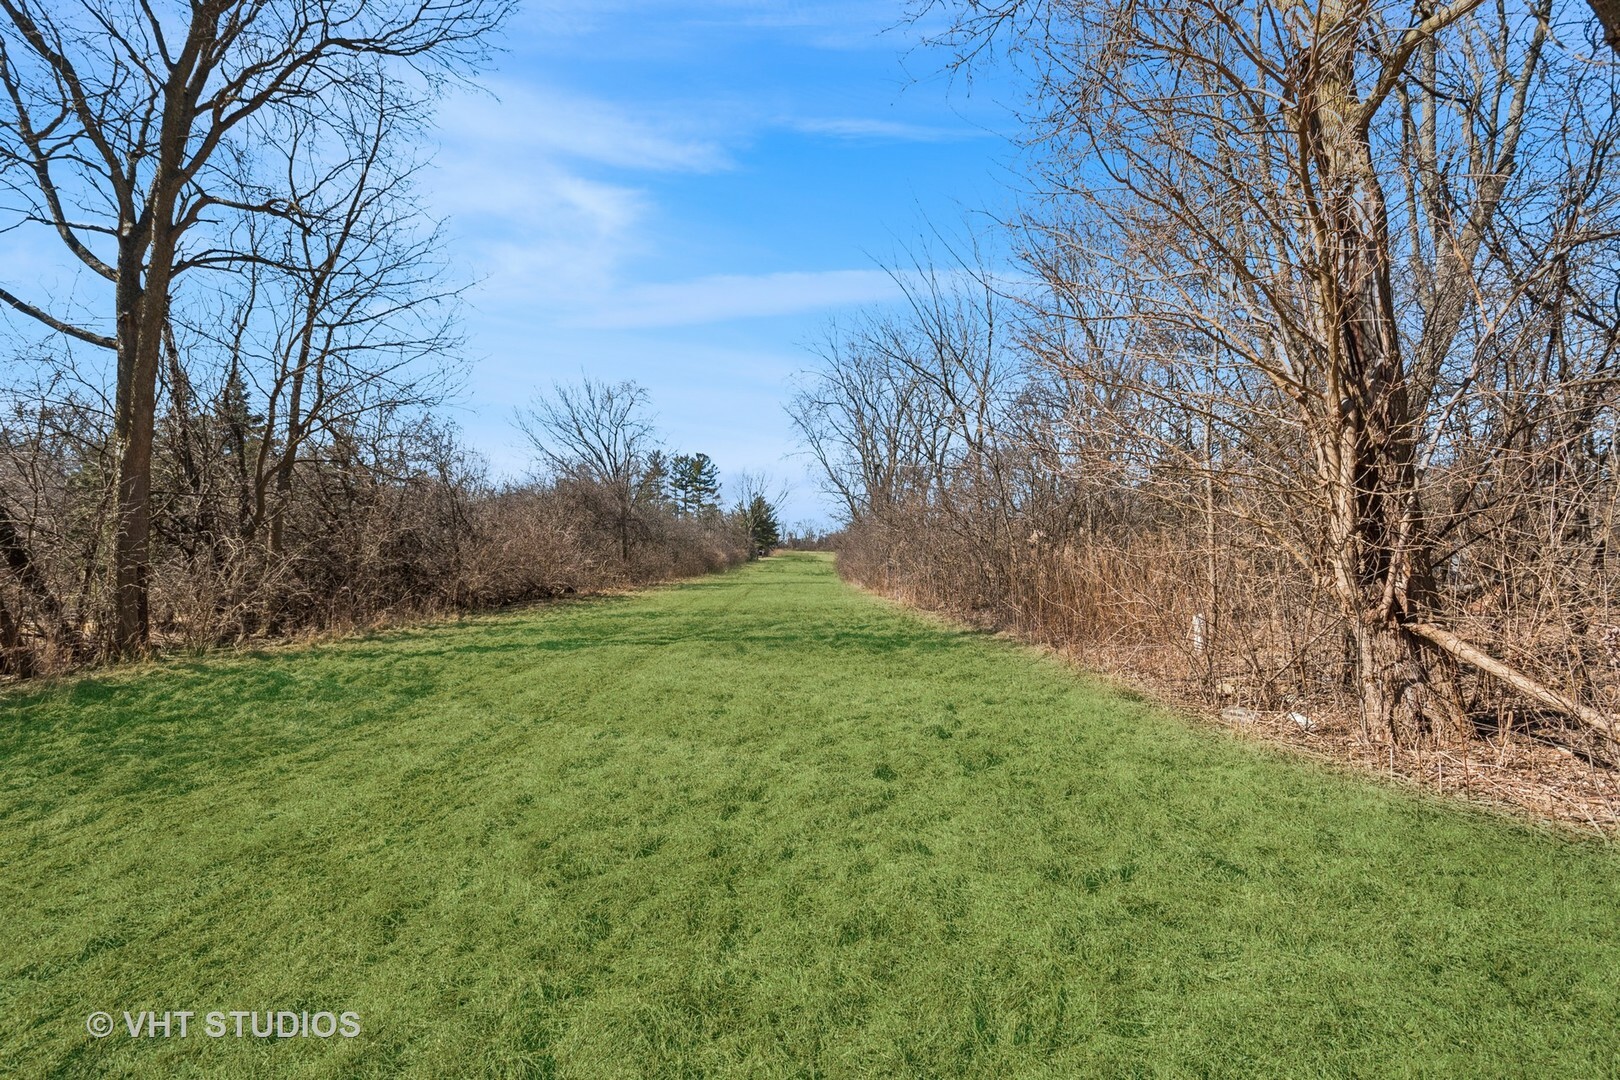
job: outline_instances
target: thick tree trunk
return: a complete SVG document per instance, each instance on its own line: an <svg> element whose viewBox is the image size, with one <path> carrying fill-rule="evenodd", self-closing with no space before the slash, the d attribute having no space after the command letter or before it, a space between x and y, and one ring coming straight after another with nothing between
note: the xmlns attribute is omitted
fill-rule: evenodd
<svg viewBox="0 0 1620 1080"><path fill-rule="evenodd" d="M117 337L118 371L114 434L119 456L117 527L114 548L114 652L123 657L145 652L150 641L149 582L151 523L151 477L156 411L156 396L177 237L170 225L175 195L163 188L166 178L161 168L152 185L157 192L141 223L130 228L120 242L117 295Z"/></svg>
<svg viewBox="0 0 1620 1080"><path fill-rule="evenodd" d="M1325 36L1320 70L1301 74L1302 88L1315 79L1315 94L1303 93L1297 122L1314 181L1307 220L1323 257L1315 301L1323 366L1323 395L1312 418L1320 477L1328 499L1328 553L1335 590L1352 634L1364 735L1401 744L1462 739L1469 730L1453 663L1410 632L1407 622L1433 605L1431 556L1416 491L1416 404L1396 313L1390 225L1384 194L1367 136L1365 106L1357 93L1353 34L1339 34L1360 18L1338 0L1322 5L1323 24L1336 30Z"/></svg>
<svg viewBox="0 0 1620 1080"><path fill-rule="evenodd" d="M147 245L133 226L120 241L116 298L117 324L117 374L114 431L118 460L118 494L114 548L114 621L111 646L115 654L129 657L145 650L149 639L149 569L151 469L156 397L157 349L143 340L148 296L141 279Z"/></svg>
<svg viewBox="0 0 1620 1080"><path fill-rule="evenodd" d="M188 87L187 75L197 47L210 36L202 20L196 20L188 36L181 67L164 87L163 113L155 164L146 200L137 213L133 204L124 207L119 234L115 299L118 367L114 431L119 459L117 529L114 548L115 610L114 651L123 657L145 652L150 639L149 578L151 523L151 476L157 392L180 229L174 217L185 175L182 166L194 116L196 88ZM217 26L223 7L213 10L212 25Z"/></svg>
<svg viewBox="0 0 1620 1080"><path fill-rule="evenodd" d="M145 650L149 640L150 619L148 606L151 514L151 472L155 398L155 370L138 362L133 363L128 388L120 387L129 404L119 406L115 434L119 448L118 516L115 543L115 614L114 649L119 655L130 656Z"/></svg>
<svg viewBox="0 0 1620 1080"><path fill-rule="evenodd" d="M1400 745L1456 742L1469 737L1469 725L1457 683L1455 665L1438 655L1410 627L1396 620L1358 620L1354 626L1363 729L1368 733Z"/></svg>
<svg viewBox="0 0 1620 1080"><path fill-rule="evenodd" d="M1328 531L1333 585L1349 630L1363 735L1405 746L1425 742L1451 743L1469 736L1470 729L1453 659L1412 632L1409 622L1432 611L1435 603L1428 546L1412 497L1386 489L1399 478L1410 479L1410 470L1398 467L1401 455L1388 439L1369 441L1367 431L1356 432L1361 448L1357 484L1338 483Z"/></svg>

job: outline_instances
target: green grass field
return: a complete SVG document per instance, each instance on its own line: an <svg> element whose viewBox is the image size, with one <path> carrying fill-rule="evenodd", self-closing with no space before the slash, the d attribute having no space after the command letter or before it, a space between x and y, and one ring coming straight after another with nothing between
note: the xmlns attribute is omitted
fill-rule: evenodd
<svg viewBox="0 0 1620 1080"><path fill-rule="evenodd" d="M433 1077L1620 1076L1620 855L1604 848L1318 768L1174 719L1003 640L938 626L844 587L824 557L797 554L672 588L304 649L164 663L0 697L0 1074L23 1076ZM208 1010L355 1011L358 1037L210 1038L200 1025ZM197 1010L187 1038L129 1038L122 1012ZM119 1017L113 1036L86 1034L93 1009Z"/></svg>

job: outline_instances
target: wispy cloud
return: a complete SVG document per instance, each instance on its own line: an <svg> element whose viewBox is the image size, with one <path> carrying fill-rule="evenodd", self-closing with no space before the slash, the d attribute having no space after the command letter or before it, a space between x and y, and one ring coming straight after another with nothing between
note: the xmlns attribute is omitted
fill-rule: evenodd
<svg viewBox="0 0 1620 1080"><path fill-rule="evenodd" d="M640 178L672 173L712 172L730 167L731 160L719 140L698 130L689 118L544 88L498 82L495 97L469 93L449 101L440 113L440 149L430 181L434 211L450 216L471 275L483 280L475 301L488 306L516 302L526 307L575 308L612 287L622 268L645 244L645 224L656 208Z"/></svg>
<svg viewBox="0 0 1620 1080"><path fill-rule="evenodd" d="M915 31L899 4L874 4L867 0L804 0L794 3L766 0L766 2L741 5L733 17L736 25L793 35L795 41L821 50L842 51L897 48L916 38Z"/></svg>
<svg viewBox="0 0 1620 1080"><path fill-rule="evenodd" d="M523 167L526 158L562 159L626 169L662 172L711 172L730 167L731 159L719 140L696 128L687 115L630 108L594 98L534 87L497 83L491 85L496 97L473 94L460 95L440 112L440 126L447 148L500 153L507 167Z"/></svg>
<svg viewBox="0 0 1620 1080"><path fill-rule="evenodd" d="M593 309L567 320L567 324L578 328L607 329L686 326L801 313L882 302L897 298L901 291L892 278L882 270L837 270L814 272L785 272L756 275L712 275L681 282L632 285L613 293Z"/></svg>
<svg viewBox="0 0 1620 1080"><path fill-rule="evenodd" d="M631 20L643 25L652 20L658 20L666 30L683 28L741 28L791 33L798 44L827 49L867 48L880 43L882 32L906 25L899 9L874 4L869 0L536 0L522 21L549 34L579 35L612 32Z"/></svg>
<svg viewBox="0 0 1620 1080"><path fill-rule="evenodd" d="M481 156L445 162L435 178L435 208L451 216L458 254L468 262L467 272L482 282L475 299L478 304L518 302L525 306L576 304L611 287L624 260L632 256L642 243L644 220L651 211L650 198L637 187L590 179L548 162L532 162L519 169L502 167L498 159Z"/></svg>
<svg viewBox="0 0 1620 1080"><path fill-rule="evenodd" d="M986 132L969 128L958 128L924 125L868 118L801 118L786 121L784 126L806 133L848 140L939 142L983 137Z"/></svg>

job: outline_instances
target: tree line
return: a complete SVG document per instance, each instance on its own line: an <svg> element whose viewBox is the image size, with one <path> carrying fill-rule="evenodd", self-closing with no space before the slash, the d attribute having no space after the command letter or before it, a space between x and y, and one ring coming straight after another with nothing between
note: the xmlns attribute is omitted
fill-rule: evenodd
<svg viewBox="0 0 1620 1080"><path fill-rule="evenodd" d="M766 552L778 544L775 509L745 473L734 508L722 511L718 484L702 504L664 464L668 459L645 412L647 394L633 383L560 385L525 413L540 469L530 480L496 482L427 405L375 407L340 421L323 415L285 473L264 398L228 371L218 384L180 400L166 393L154 449L152 574L149 586L152 646L196 648L580 594L712 572ZM50 381L8 393L0 420L0 552L10 573L0 585L0 675L27 676L116 657L111 546L116 501L113 417L107 407L59 368L46 365ZM535 415L572 416L573 427L553 433L530 423ZM275 498L276 524L267 528L261 499ZM584 411L583 405L631 402L629 410ZM608 467L592 452L604 445L618 448Z"/></svg>
<svg viewBox="0 0 1620 1080"><path fill-rule="evenodd" d="M1615 566L1617 293L1616 64L1589 12L1550 5L1175 0L1174 4L1008 0L927 5L950 16L938 43L964 68L998 57L1019 73L1031 102L1021 118L1030 192L1009 228L1022 265L998 276L964 256L955 270L897 272L911 303L834 331L793 407L795 421L851 520L841 564L860 580L1060 642L1104 665L1144 674L1205 700L1265 708L1352 707L1366 738L1401 745L1469 740L1487 723L1558 724L1597 746L1612 744L1620 690L1620 609Z"/></svg>
<svg viewBox="0 0 1620 1080"><path fill-rule="evenodd" d="M15 674L144 652L156 644L198 645L361 622L395 614L494 604L712 570L756 549L739 516L719 513L715 465L700 454L663 460L638 387L592 382L559 390L528 415L542 471L529 483L494 483L438 411L461 373L457 288L447 282L442 238L417 197L418 146L440 91L477 74L511 0L340 3L335 0L200 0L184 5L0 0L0 229L19 244L55 245L79 271L70 287L0 269L10 355L0 406L0 669ZM581 425L560 440L549 422L572 418Z"/></svg>

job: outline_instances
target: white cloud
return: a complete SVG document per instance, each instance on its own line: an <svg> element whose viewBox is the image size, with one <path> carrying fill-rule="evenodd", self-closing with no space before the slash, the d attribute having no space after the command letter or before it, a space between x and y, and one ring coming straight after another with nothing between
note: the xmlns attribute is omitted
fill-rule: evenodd
<svg viewBox="0 0 1620 1080"><path fill-rule="evenodd" d="M813 2L782 3L778 0L738 6L746 9L733 16L733 25L788 32L799 43L822 49L846 51L877 48L892 49L915 37L899 5L873 4L866 0L817 0Z"/></svg>
<svg viewBox="0 0 1620 1080"><path fill-rule="evenodd" d="M455 251L471 276L482 281L473 301L480 307L512 301L533 304L577 303L608 288L622 265L643 243L642 223L651 210L649 198L638 188L591 179L549 162L533 162L520 169L503 168L497 158L481 156L444 160L433 179L435 210L450 215Z"/></svg>
<svg viewBox="0 0 1620 1080"><path fill-rule="evenodd" d="M711 172L730 167L730 157L713 135L700 130L687 116L650 110L633 110L604 100L498 81L490 86L496 97L471 93L458 96L439 111L439 125L447 152L498 153L508 168L522 168L530 159L569 160L626 169L660 172Z"/></svg>
<svg viewBox="0 0 1620 1080"><path fill-rule="evenodd" d="M921 142L938 142L980 137L986 133L964 128L951 128L865 118L824 118L820 119L799 119L787 121L786 126L805 133L844 139L891 140Z"/></svg>
<svg viewBox="0 0 1620 1080"><path fill-rule="evenodd" d="M499 224L501 239L512 239L514 231L538 226L563 224L569 218L585 223L586 231L598 236L623 232L638 219L645 208L644 196L637 188L589 179L545 160L528 162L521 168L504 167L497 157L467 156L441 160L432 181L434 208L457 219L477 218L480 226Z"/></svg>
<svg viewBox="0 0 1620 1080"><path fill-rule="evenodd" d="M653 107L632 107L548 88L498 82L491 85L495 96L469 92L448 100L439 113L440 148L427 183L434 212L449 216L466 272L482 281L473 302L488 311L514 302L525 308L578 308L611 288L626 262L642 251L655 205L636 175L707 172L730 168L731 160L722 144L691 115Z"/></svg>
<svg viewBox="0 0 1620 1080"><path fill-rule="evenodd" d="M679 26L752 28L792 32L797 43L826 48L854 48L875 45L881 32L906 25L900 8L865 0L540 0L528 7L521 21L528 32L550 36L621 32L631 19L640 27L656 19L666 31Z"/></svg>
<svg viewBox="0 0 1620 1080"><path fill-rule="evenodd" d="M815 272L785 272L756 275L713 275L682 282L631 285L606 298L594 309L568 320L568 325L592 329L667 327L723 322L738 319L786 315L897 299L901 291L892 278L882 270L838 270Z"/></svg>

